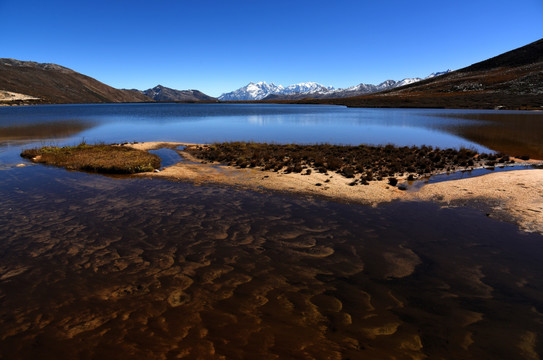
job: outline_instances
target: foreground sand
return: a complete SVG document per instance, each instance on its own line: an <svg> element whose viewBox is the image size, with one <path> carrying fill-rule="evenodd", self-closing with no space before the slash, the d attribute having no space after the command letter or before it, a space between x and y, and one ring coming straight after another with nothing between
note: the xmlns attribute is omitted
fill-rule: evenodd
<svg viewBox="0 0 543 360"><path fill-rule="evenodd" d="M520 170L514 171L495 173L477 177L426 185L419 191L411 195L414 199L439 201L451 205L477 202L484 206L490 216L515 222L525 231L543 233L543 170Z"/></svg>
<svg viewBox="0 0 543 360"><path fill-rule="evenodd" d="M543 233L543 170L523 170L495 173L477 177L425 185L418 191L403 191L391 186L385 181L374 181L366 185L348 186L353 181L335 173L322 174L314 172L310 175L303 175L296 173L285 174L257 169L242 169L214 164L203 164L186 152L182 152L184 161L153 174L139 174L138 176L165 178L173 180L191 181L197 184L212 183L224 184L253 189L269 189L279 191L295 192L308 195L315 195L345 201L375 205L395 200L421 201L435 201L447 206L477 205L485 210L489 216L516 223L523 231ZM180 145L190 146L195 144L179 143L148 142L126 145L143 150L147 150L165 147L175 148Z"/></svg>

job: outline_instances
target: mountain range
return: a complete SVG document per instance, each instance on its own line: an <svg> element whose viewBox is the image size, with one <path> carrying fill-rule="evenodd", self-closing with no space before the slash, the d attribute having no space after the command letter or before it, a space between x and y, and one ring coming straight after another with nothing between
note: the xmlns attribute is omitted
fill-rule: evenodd
<svg viewBox="0 0 543 360"><path fill-rule="evenodd" d="M121 103L165 101L170 102L178 101L183 102L216 101L218 100L197 90L176 90L159 85L151 89L143 91L131 89L116 89L97 80L60 65L48 63L41 63L4 58L0 60L0 103L15 104L83 103Z"/></svg>
<svg viewBox="0 0 543 360"><path fill-rule="evenodd" d="M208 102L213 101L217 101L217 99L213 97L207 95L197 90L178 90L165 87L161 85L157 85L156 87L143 91L135 90L157 102L201 102L203 101Z"/></svg>
<svg viewBox="0 0 543 360"><path fill-rule="evenodd" d="M221 95L218 100L196 90L175 90L160 85L148 90L136 90L116 89L90 77L59 65L11 59L0 59L0 104L93 103L175 101L185 102L208 101L246 101L250 100L283 103L332 104L361 107L405 107L543 109L543 38L530 44L458 70L432 74L424 79L410 78L399 81L389 80L377 85L363 83L346 89L339 89L310 82L291 85L286 87L263 82L253 83L232 92Z"/></svg>
<svg viewBox="0 0 543 360"><path fill-rule="evenodd" d="M293 100L310 97L315 98L325 98L344 97L381 91L422 80L418 78L398 81L388 80L378 85L362 84L345 89L338 89L313 82L295 84L285 87L281 85L269 84L263 82L251 83L246 86L226 94L221 95L218 99L207 95L197 90L178 90L158 85L153 88L145 90L129 89L116 89L87 76L65 67L56 64L17 60L13 59L0 59L0 102L15 104L80 103L154 102L214 102L218 100L226 101L281 100Z"/></svg>
<svg viewBox="0 0 543 360"><path fill-rule="evenodd" d="M221 101L248 101L261 100L273 95L286 95L311 94L317 94L326 93L333 90L333 87L329 87L313 82L300 83L291 85L287 87L280 85L275 85L274 83L268 84L263 81L255 83L251 82L247 85L231 92L222 94L218 99Z"/></svg>
<svg viewBox="0 0 543 360"><path fill-rule="evenodd" d="M543 38L532 43L458 70L449 72L440 76L431 77L411 84L386 90L376 93L345 98L301 100L291 102L302 103L318 103L344 105L355 107L396 107L439 108L475 108L498 109L543 109Z"/></svg>
<svg viewBox="0 0 543 360"><path fill-rule="evenodd" d="M280 92L266 96L262 100L278 100L311 98L320 99L341 98L374 93L391 89L411 84L423 80L422 78L407 78L399 81L393 80L387 80L377 85L363 83L343 89L336 89L332 87L326 87L322 85L314 83L311 83L316 90L310 88L306 90L303 85L308 83L291 85L285 89L293 88L297 91L285 92ZM445 74L452 70L447 70L440 72L431 74L424 79L426 79Z"/></svg>
<svg viewBox="0 0 543 360"><path fill-rule="evenodd" d="M218 100L225 101L241 101L264 100L279 100L311 98L339 98L348 97L379 92L407 85L423 80L422 78L406 78L399 81L391 80L387 80L377 85L363 83L347 88L341 89L336 89L330 86L326 86L313 82L294 84L287 87L271 84L269 85L264 82L251 83L246 86L232 92L221 95ZM433 73L424 79L426 79L445 74L451 71L449 70L441 72Z"/></svg>

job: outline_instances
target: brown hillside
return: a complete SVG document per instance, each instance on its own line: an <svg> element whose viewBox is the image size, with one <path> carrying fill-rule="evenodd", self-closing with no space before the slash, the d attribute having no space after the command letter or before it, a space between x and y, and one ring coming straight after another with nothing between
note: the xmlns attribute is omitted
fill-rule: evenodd
<svg viewBox="0 0 543 360"><path fill-rule="evenodd" d="M446 74L401 87L375 94L339 99L306 99L298 102L303 103L319 103L338 104L356 107L414 107L445 108L485 108L524 109L543 109L543 38L535 42L492 58Z"/></svg>
<svg viewBox="0 0 543 360"><path fill-rule="evenodd" d="M27 61L22 61L11 59L0 59L0 90L17 93L39 98L40 100L28 101L34 103L97 103L144 102L153 100L144 95L125 90L115 89L92 78L55 64L45 64Z"/></svg>

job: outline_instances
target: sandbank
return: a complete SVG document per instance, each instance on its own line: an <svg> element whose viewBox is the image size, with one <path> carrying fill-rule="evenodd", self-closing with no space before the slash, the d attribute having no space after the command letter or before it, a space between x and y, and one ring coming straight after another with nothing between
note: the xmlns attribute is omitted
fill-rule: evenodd
<svg viewBox="0 0 543 360"><path fill-rule="evenodd" d="M543 170L521 170L493 173L481 176L426 185L417 191L403 191L385 181L370 181L368 185L349 185L354 179L348 179L339 174L331 172L324 174L314 171L310 175L265 171L259 168L245 168L241 169L236 167L204 162L185 151L178 151L183 158L180 162L159 172L137 174L138 177L148 177L191 182L198 184L222 184L257 190L267 189L277 191L292 192L312 196L318 196L338 200L375 206L381 203L397 200L412 201L434 201L446 206L456 206L475 205L487 212L489 216L516 223L523 231L543 233ZM198 144L166 142L146 142L124 145L143 150L149 150L164 147L175 149L181 145L194 146Z"/></svg>

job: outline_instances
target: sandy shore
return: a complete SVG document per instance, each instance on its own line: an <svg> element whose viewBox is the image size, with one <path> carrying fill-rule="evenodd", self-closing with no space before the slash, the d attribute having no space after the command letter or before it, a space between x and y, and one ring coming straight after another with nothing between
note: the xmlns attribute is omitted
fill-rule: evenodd
<svg viewBox="0 0 543 360"><path fill-rule="evenodd" d="M366 185L349 186L353 180L332 172L325 174L313 172L309 175L294 173L287 174L248 168L243 169L215 164L203 163L186 152L181 152L184 160L159 172L136 175L139 176L163 178L173 180L190 181L196 184L215 183L254 189L266 189L299 193L314 196L319 196L339 200L374 205L395 200L418 201L435 201L447 206L476 205L486 211L489 216L516 223L523 231L543 233L543 179L543 170L523 170L494 173L477 177L425 185L418 191L403 191L390 185L385 181L373 181ZM175 148L181 145L196 145L185 143L147 142L127 145L144 151L164 147Z"/></svg>
<svg viewBox="0 0 543 360"><path fill-rule="evenodd" d="M437 201L450 205L460 205L477 202L483 205L489 216L516 222L523 231L543 233L543 170L523 170L494 173L482 176L427 185L417 192L412 194L415 199Z"/></svg>

